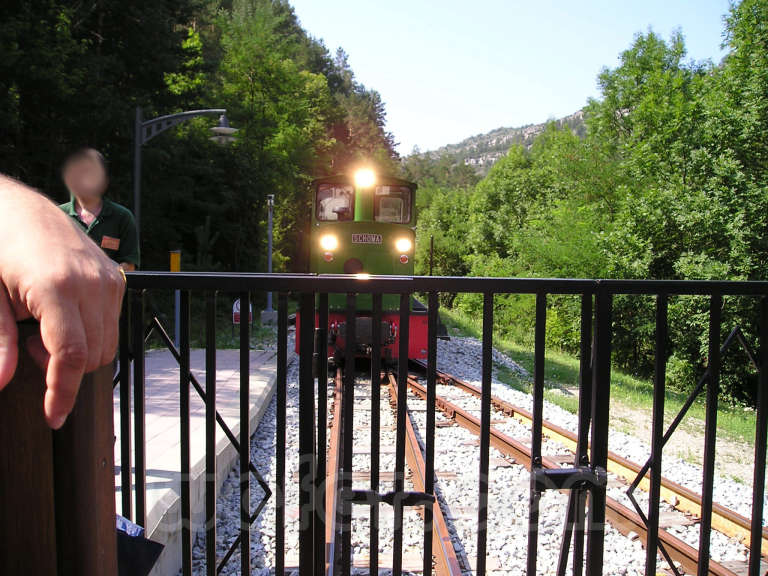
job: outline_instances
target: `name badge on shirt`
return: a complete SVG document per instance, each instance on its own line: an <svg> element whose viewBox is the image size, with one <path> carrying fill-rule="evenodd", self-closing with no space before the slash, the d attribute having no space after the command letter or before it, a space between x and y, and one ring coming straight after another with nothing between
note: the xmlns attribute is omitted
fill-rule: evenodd
<svg viewBox="0 0 768 576"><path fill-rule="evenodd" d="M114 250L119 250L120 243L120 239L104 235L101 241L101 246L103 249Z"/></svg>

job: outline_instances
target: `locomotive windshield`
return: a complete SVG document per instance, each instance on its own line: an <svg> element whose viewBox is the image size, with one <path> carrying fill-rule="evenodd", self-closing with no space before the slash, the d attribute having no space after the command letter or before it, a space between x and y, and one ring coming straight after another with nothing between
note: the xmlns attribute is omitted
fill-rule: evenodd
<svg viewBox="0 0 768 576"><path fill-rule="evenodd" d="M404 224L410 221L411 204L412 192L410 188L403 186L378 186L375 191L374 208L374 220L378 222L396 223L400 223Z"/></svg>
<svg viewBox="0 0 768 576"><path fill-rule="evenodd" d="M354 192L352 186L346 185L322 184L318 187L316 200L317 212L317 219L320 221L345 221L352 220L354 216Z"/></svg>

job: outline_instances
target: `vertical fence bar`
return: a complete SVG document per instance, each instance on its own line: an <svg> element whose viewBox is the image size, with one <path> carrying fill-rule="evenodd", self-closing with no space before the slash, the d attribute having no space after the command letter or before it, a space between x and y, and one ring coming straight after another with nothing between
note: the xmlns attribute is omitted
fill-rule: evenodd
<svg viewBox="0 0 768 576"><path fill-rule="evenodd" d="M751 530L749 566L749 576L759 576L760 572L765 481L766 449L768 430L768 298L763 297L760 303L759 336L759 372L757 398L756 428L753 479Z"/></svg>
<svg viewBox="0 0 768 576"><path fill-rule="evenodd" d="M604 472L607 466L611 363L612 331L612 294L604 287L598 286L596 297L595 324L595 354L592 374L593 380L592 388L591 457L592 468L597 471ZM587 542L587 576L598 576L602 574L604 558L604 547L606 492L606 486L596 486L591 489L589 512L589 530Z"/></svg>
<svg viewBox="0 0 768 576"><path fill-rule="evenodd" d="M593 345L592 318L593 310L591 293L582 295L581 312L580 357L579 384L579 422L577 446L577 463L585 466L589 464L588 448L591 413L593 354ZM578 495L578 502L576 508L576 515L574 519L573 576L581 576L584 568L585 510L587 494L587 490L579 490Z"/></svg>
<svg viewBox="0 0 768 576"><path fill-rule="evenodd" d="M654 386L652 415L650 484L646 549L646 565L645 572L646 576L655 576L659 529L659 511L662 470L662 462L664 423L665 388L666 374L666 348L668 324L668 296L660 293L657 297L656 312L656 329Z"/></svg>
<svg viewBox="0 0 768 576"><path fill-rule="evenodd" d="M180 456L181 472L180 476L181 492L180 496L181 504L182 572L183 576L191 576L192 570L192 543L191 520L190 477L191 462L190 443L190 338L189 330L190 312L189 291L181 290L179 297L179 329L180 335L179 349L180 421Z"/></svg>
<svg viewBox="0 0 768 576"><path fill-rule="evenodd" d="M121 514L128 519L132 519L132 476L131 472L132 466L131 441L131 397L130 354L129 350L130 346L130 299L127 294L123 301L119 327L119 342L120 406L120 454L121 464L120 468L121 480Z"/></svg>
<svg viewBox="0 0 768 576"><path fill-rule="evenodd" d="M313 501L315 478L314 454L315 450L315 424L314 381L312 370L313 352L314 354L315 296L312 292L300 295L300 346L299 383L299 519L300 523L299 542L299 572L301 576L312 576L314 572L314 511Z"/></svg>
<svg viewBox="0 0 768 576"><path fill-rule="evenodd" d="M542 437L545 351L547 296L543 293L537 293L536 298L535 348L533 395L533 417L532 421L530 497L527 558L527 575L535 576L537 565L538 536L539 506L541 495L536 486L535 477L535 471L541 467L542 459Z"/></svg>
<svg viewBox="0 0 768 576"><path fill-rule="evenodd" d="M135 508L136 512L135 519L136 524L146 526L146 468L145 445L145 388L144 384L145 372L144 343L144 292L138 290L133 292L133 297L131 305L133 350L134 358L133 366L134 380L134 446Z"/></svg>
<svg viewBox="0 0 768 576"><path fill-rule="evenodd" d="M493 307L494 297L493 293L485 293L483 303L482 344L482 381L481 404L480 456L479 467L478 522L476 572L477 576L484 576L486 572L487 556L487 531L489 476L489 461L490 439L492 364L493 340Z"/></svg>
<svg viewBox="0 0 768 576"><path fill-rule="evenodd" d="M579 506L581 499L581 490L578 488L574 488L569 491L566 512L566 517L564 523L558 560L557 576L565 576L567 570L568 558L570 551L573 530L574 530L579 519ZM574 539L574 566L577 564L575 551L576 544Z"/></svg>
<svg viewBox="0 0 768 576"><path fill-rule="evenodd" d="M275 496L275 574L283 575L285 571L285 481L286 447L286 413L287 391L287 332L288 316L287 307L288 301L286 293L278 293L278 300L277 367L276 384L276 442L275 457L276 461L275 472L276 483Z"/></svg>
<svg viewBox="0 0 768 576"><path fill-rule="evenodd" d="M250 427L250 312L251 308L249 291L241 292L239 297L241 314L239 336L240 334L239 350L240 388L239 392L240 448L240 463L239 480L240 502L240 547L241 575L250 575Z"/></svg>
<svg viewBox="0 0 768 576"><path fill-rule="evenodd" d="M341 510L341 570L342 576L349 576L351 571L351 520L352 514L351 503L347 497L352 487L352 477L354 418L354 395L356 344L356 297L355 293L348 293L346 300L345 345L343 384L342 397L342 464L341 491L342 495Z"/></svg>
<svg viewBox="0 0 768 576"><path fill-rule="evenodd" d="M698 576L705 576L709 575L711 521L713 498L713 490L717 425L717 414L719 386L720 358L720 334L722 295L715 293L710 298L708 367L709 377L706 395L705 439L702 488L701 513L699 551Z"/></svg>
<svg viewBox="0 0 768 576"><path fill-rule="evenodd" d="M589 431L591 418L592 378L594 350L593 345L592 314L593 315L592 294L582 294L581 318L580 364L579 383L580 390L579 399L579 431L577 445L578 462L585 466L589 464L588 446L589 442ZM587 490L580 490L579 495L579 501L575 520L574 545L573 576L581 576L584 568L585 510L587 495Z"/></svg>
<svg viewBox="0 0 768 576"><path fill-rule="evenodd" d="M428 296L428 332L427 355L427 391L426 414L426 444L424 485L426 494L434 494L435 475L434 470L435 440L436 375L437 353L438 293L430 292ZM428 576L432 571L433 515L433 506L440 503L426 503L424 513L424 541L423 574Z"/></svg>
<svg viewBox="0 0 768 576"><path fill-rule="evenodd" d="M206 535L206 576L216 576L217 561L216 532L216 387L216 354L217 350L216 339L216 292L209 292L206 297L205 355L206 378L205 397L205 427L206 447L205 460L206 464L205 501Z"/></svg>
<svg viewBox="0 0 768 576"><path fill-rule="evenodd" d="M592 323L593 319L593 295L590 293L582 295L581 307L579 389L578 423L577 454L579 458L578 464L585 465L589 463L589 456L588 451L592 404L592 384L593 362L594 356Z"/></svg>
<svg viewBox="0 0 768 576"><path fill-rule="evenodd" d="M398 355L397 402L396 436L395 483L394 489L397 494L404 492L405 466L405 442L406 438L408 357L410 321L410 294L401 294L399 306ZM401 576L402 572L403 524L403 507L401 498L396 497L394 504L393 576Z"/></svg>
<svg viewBox="0 0 768 576"><path fill-rule="evenodd" d="M373 492L378 493L379 489L380 463L380 411L381 367L381 329L382 307L382 295L378 293L372 295L372 334L371 343L372 347L371 360L371 466L370 487ZM379 502L373 502L370 508L369 574L378 574L379 557L378 559L379 537L378 527L379 521Z"/></svg>
<svg viewBox="0 0 768 576"><path fill-rule="evenodd" d="M577 443L574 460L574 466L585 466L589 464L588 452L589 426L591 413L592 309L592 293L586 293L581 295L580 342L578 428ZM566 573L571 541L573 539L572 576L579 576L583 575L584 559L584 549L586 490L577 488L569 493L568 515L564 527L557 574L562 576Z"/></svg>
<svg viewBox="0 0 768 576"><path fill-rule="evenodd" d="M328 418L327 412L328 364L328 295L324 293L318 296L318 321L316 342L317 374L317 447L315 485L315 516L314 520L315 556L314 565L316 574L324 574L325 566L325 507L326 495L327 443Z"/></svg>
<svg viewBox="0 0 768 576"><path fill-rule="evenodd" d="M320 294L317 299L317 330L315 340L315 355L317 359L317 459L315 479L315 574L321 574L325 572L325 491L328 431L328 294Z"/></svg>

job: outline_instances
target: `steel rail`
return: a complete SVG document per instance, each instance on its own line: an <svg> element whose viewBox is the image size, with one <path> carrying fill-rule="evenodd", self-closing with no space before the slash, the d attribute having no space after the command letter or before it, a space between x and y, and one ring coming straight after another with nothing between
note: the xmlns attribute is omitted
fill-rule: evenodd
<svg viewBox="0 0 768 576"><path fill-rule="evenodd" d="M611 498L606 498L606 517L615 528L625 535L631 532L638 535L645 544L647 534L645 525L638 514ZM664 544L673 560L678 561L686 572L696 573L698 565L698 551L665 530L659 529L659 541ZM531 451L527 446L492 427L490 431L490 443L501 452L530 470ZM476 434L480 433L480 420L458 406L438 396L435 405L447 416L463 427ZM710 561L709 576L739 576L734 572L713 561ZM426 399L426 388L410 377L407 384L421 399ZM561 468L560 464L550 458L542 457L542 468L557 469Z"/></svg>
<svg viewBox="0 0 768 576"><path fill-rule="evenodd" d="M747 547L751 547L751 520L728 508L713 502L712 513L712 528L725 535L739 540ZM662 499L680 511L701 517L701 496L688 488L666 478L662 477L660 494ZM640 465L610 451L608 457L608 471L622 478L630 483L634 481L641 469ZM573 452L576 448L577 434L545 420L543 424L543 435L563 445ZM532 420L531 413L493 395L492 404L496 409L530 427ZM480 389L447 373L437 371L438 381L455 386L479 398L481 394ZM768 527L763 527L761 552L764 556L768 555ZM639 487L647 492L650 486L648 473L639 483ZM426 370L422 362L410 361L420 370Z"/></svg>
<svg viewBox="0 0 768 576"><path fill-rule="evenodd" d="M342 427L341 423L342 405L342 370L338 367L335 379L334 399L333 408L333 417L330 431L326 473L326 488L325 557L325 572L327 576L333 576L335 563L337 524L337 512L339 481L339 467L342 461L341 456L341 433ZM325 447L318 447L319 450Z"/></svg>
<svg viewBox="0 0 768 576"><path fill-rule="evenodd" d="M461 576L462 572L445 519L437 499L433 505L433 548L436 561L435 573L441 576ZM412 472L412 480L416 491L423 492L425 488L425 475L426 467L424 457L412 423L410 412L406 412L406 459ZM397 400L397 384L395 376L389 372L388 381L391 401L396 404Z"/></svg>

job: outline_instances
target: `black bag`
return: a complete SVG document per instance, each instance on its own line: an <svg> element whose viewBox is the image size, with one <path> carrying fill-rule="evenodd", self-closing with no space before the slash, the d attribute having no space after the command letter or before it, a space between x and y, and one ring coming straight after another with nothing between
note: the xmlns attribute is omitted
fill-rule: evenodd
<svg viewBox="0 0 768 576"><path fill-rule="evenodd" d="M143 528L118 515L117 520L117 548L118 576L147 576L156 562L165 545L146 539Z"/></svg>

